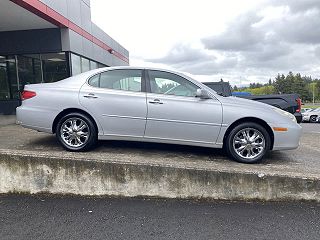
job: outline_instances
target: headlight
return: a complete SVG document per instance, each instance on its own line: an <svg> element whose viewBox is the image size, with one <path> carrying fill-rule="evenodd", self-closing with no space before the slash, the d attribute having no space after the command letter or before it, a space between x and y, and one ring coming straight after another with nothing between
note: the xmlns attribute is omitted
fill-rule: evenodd
<svg viewBox="0 0 320 240"><path fill-rule="evenodd" d="M284 116L285 116L291 119L292 121L297 122L297 121L294 115L281 109L274 107L273 110Z"/></svg>

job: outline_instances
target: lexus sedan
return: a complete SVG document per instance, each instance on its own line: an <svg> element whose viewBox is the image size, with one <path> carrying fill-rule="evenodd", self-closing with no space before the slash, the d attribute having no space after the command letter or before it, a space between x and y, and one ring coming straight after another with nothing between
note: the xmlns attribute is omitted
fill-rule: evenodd
<svg viewBox="0 0 320 240"><path fill-rule="evenodd" d="M217 148L224 148L229 156L236 161L246 163L255 163L261 161L269 150L285 150L298 148L301 128L292 114L259 102L233 97L223 97L203 84L181 73L153 68L113 67L94 70L53 83L37 84L26 85L21 95L22 105L17 108L17 123L27 128L54 134L65 149L71 151L85 151L91 149L98 139L103 140L118 140L152 142L190 145Z"/></svg>

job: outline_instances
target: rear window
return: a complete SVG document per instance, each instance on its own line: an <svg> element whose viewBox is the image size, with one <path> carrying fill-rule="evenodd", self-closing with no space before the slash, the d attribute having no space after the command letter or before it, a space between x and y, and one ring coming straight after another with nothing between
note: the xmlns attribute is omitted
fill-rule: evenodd
<svg viewBox="0 0 320 240"><path fill-rule="evenodd" d="M141 92L142 72L142 70L134 70L128 69L130 70L115 70L103 72L90 78L88 82L89 85L95 87L111 89L118 90L128 91Z"/></svg>

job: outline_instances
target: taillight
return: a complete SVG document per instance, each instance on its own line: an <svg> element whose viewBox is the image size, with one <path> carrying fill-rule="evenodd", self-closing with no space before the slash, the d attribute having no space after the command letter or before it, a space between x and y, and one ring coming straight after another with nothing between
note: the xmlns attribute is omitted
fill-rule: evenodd
<svg viewBox="0 0 320 240"><path fill-rule="evenodd" d="M22 101L25 100L29 99L36 96L36 92L24 90L21 94L21 99Z"/></svg>
<svg viewBox="0 0 320 240"><path fill-rule="evenodd" d="M298 105L298 109L295 111L299 113L300 111L301 113L301 110L302 102L300 98L297 98L296 101Z"/></svg>

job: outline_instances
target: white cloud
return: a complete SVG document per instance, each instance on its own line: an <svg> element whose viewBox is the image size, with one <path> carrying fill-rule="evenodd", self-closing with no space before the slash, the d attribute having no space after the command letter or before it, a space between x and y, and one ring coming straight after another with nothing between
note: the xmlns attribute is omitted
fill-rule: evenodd
<svg viewBox="0 0 320 240"><path fill-rule="evenodd" d="M239 84L241 79L242 84L254 81L266 82L270 78L274 78L277 73L286 73L290 71L299 71L303 74L319 77L320 73L320 33L317 29L320 23L320 0L241 0L229 0L219 1L205 0L191 1L174 0L153 1L141 0L131 1L127 0L107 1L91 0L92 18L100 27L129 50L131 65L140 65L176 69L194 74L198 79L206 81L218 80L222 78L230 80L231 84Z"/></svg>

